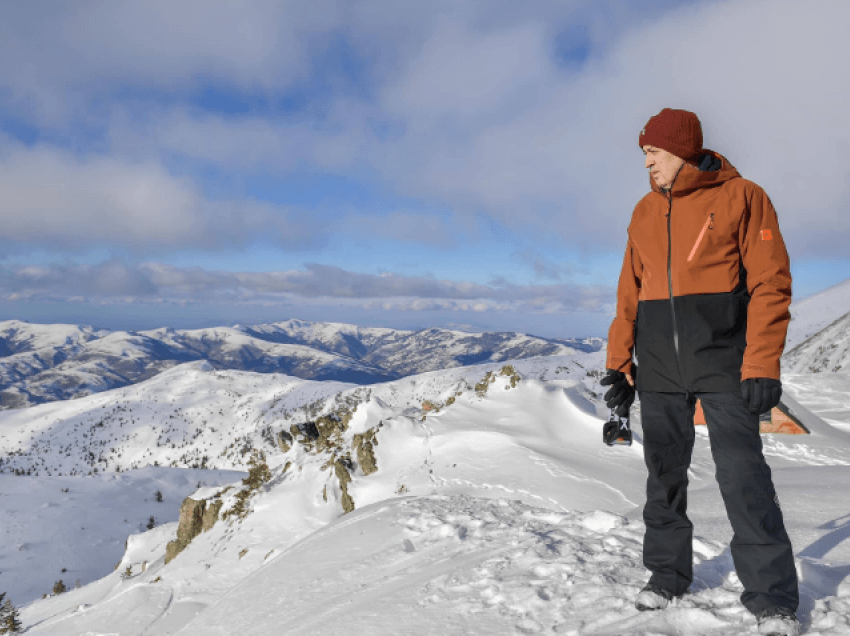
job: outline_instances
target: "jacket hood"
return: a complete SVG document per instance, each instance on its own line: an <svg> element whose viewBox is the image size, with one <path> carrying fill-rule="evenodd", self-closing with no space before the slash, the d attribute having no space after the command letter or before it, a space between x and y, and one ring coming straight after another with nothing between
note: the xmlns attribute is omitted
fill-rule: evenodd
<svg viewBox="0 0 850 636"><path fill-rule="evenodd" d="M672 196L679 196L701 188L712 187L719 185L731 179L741 177L739 173L725 157L711 150L704 150L697 163L702 166L707 165L711 168L715 168L719 162L719 169L713 170L702 170L694 164L689 162L684 164L672 185ZM664 194L653 178L649 176L650 185L653 191Z"/></svg>

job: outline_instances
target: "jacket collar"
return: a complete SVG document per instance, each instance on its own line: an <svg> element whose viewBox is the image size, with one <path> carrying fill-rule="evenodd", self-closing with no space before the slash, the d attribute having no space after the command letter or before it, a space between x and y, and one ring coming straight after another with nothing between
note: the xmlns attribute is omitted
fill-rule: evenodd
<svg viewBox="0 0 850 636"><path fill-rule="evenodd" d="M711 150L704 150L704 154L699 163L703 164L704 155L708 154L720 161L720 169L713 171L701 171L694 163L686 162L682 167L674 180L671 190L674 197L686 194L702 188L713 187L740 176L738 172L725 157ZM667 191L661 189L650 175L649 179L652 190L667 197Z"/></svg>

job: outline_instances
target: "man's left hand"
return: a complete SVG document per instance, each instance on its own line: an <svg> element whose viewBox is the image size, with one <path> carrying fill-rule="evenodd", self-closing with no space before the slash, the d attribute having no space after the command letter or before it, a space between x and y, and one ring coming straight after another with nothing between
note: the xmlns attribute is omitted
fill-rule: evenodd
<svg viewBox="0 0 850 636"><path fill-rule="evenodd" d="M741 394L751 413L760 414L769 411L779 403L782 392L782 386L780 381L770 378L749 378L741 382Z"/></svg>

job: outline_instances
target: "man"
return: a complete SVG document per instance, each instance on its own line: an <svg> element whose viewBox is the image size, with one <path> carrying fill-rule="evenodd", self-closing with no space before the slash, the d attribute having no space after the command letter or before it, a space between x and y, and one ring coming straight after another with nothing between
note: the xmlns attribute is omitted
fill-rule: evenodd
<svg viewBox="0 0 850 636"><path fill-rule="evenodd" d="M634 399L635 386L640 395L645 460L649 473L645 509L644 564L653 574L635 601L639 610L664 609L671 600L684 594L692 580L692 525L687 515L687 474L695 437L693 418L697 398L703 406L720 489L734 533L730 548L743 591L741 601L759 620L760 633L784 636L797 633L798 588L793 554L759 436L759 415L777 405L781 394L780 363L790 316L791 282L788 258L773 206L761 187L743 178L724 156L703 148L702 128L694 112L665 109L650 119L638 137L649 171L651 190L636 206L628 230L628 240L618 288L617 312L610 328L604 385L611 386L605 399L624 416ZM633 354L641 368L636 375Z"/></svg>

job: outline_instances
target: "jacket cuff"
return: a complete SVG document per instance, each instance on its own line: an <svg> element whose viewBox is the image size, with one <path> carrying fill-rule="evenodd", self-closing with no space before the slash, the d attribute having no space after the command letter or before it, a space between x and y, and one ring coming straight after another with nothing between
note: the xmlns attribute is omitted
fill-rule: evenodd
<svg viewBox="0 0 850 636"><path fill-rule="evenodd" d="M631 357L627 358L614 356L608 356L606 363L606 368L611 369L632 375L633 375L633 363Z"/></svg>
<svg viewBox="0 0 850 636"><path fill-rule="evenodd" d="M769 378L777 380L780 380L780 369L778 363L775 367L771 368L765 366L748 363L743 363L741 370L741 381L753 378Z"/></svg>

